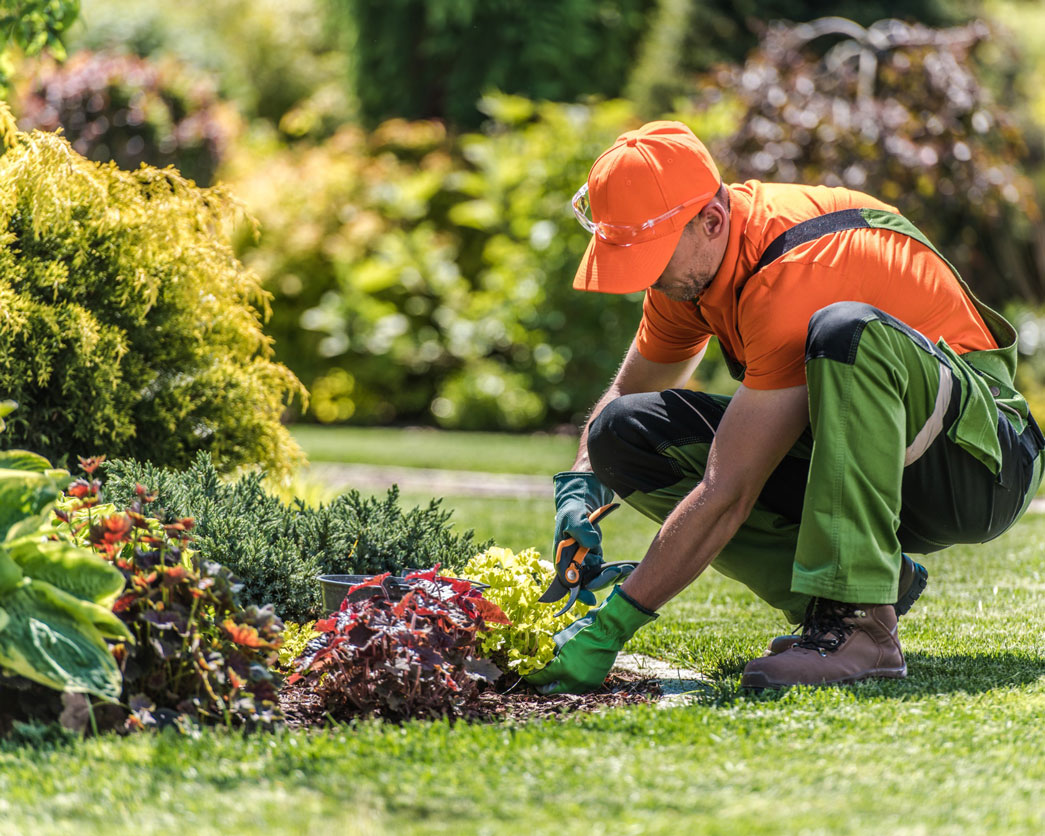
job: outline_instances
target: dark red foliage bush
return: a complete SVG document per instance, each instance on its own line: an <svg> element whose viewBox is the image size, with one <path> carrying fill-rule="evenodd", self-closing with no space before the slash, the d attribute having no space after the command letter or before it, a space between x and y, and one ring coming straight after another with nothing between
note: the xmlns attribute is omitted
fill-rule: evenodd
<svg viewBox="0 0 1045 836"><path fill-rule="evenodd" d="M297 672L288 679L288 685L300 681L324 702L326 712L336 720L371 714L390 720L460 716L465 705L477 695L481 684L495 682L501 673L493 664L477 656L477 636L490 623L509 623L501 610L467 582L438 576L435 569L406 576L412 588L399 600L395 600L385 574L352 588L338 612L314 625L322 635L311 642L296 662ZM363 601L349 599L368 586L374 593Z"/></svg>
<svg viewBox="0 0 1045 836"><path fill-rule="evenodd" d="M121 169L134 170L144 163L158 167L173 165L185 176L204 186L210 184L227 148L240 129L240 119L231 106L219 100L212 80L173 59L153 61L120 52L78 52L62 65L49 60L39 61L30 83L22 88L14 103L21 129L62 130L77 152L96 162L115 161Z"/></svg>
<svg viewBox="0 0 1045 836"><path fill-rule="evenodd" d="M1024 172L1030 151L1014 112L995 101L985 80L993 70L982 57L991 32L980 23L943 30L886 19L866 28L838 18L827 18L807 24L771 26L743 66L723 68L705 79L708 97L734 96L741 118L738 130L711 148L726 177L843 186L868 192L900 208L941 250L986 302L999 305L1015 296L1032 302L1045 299L1045 250L1039 244L1044 231L1032 184Z"/></svg>

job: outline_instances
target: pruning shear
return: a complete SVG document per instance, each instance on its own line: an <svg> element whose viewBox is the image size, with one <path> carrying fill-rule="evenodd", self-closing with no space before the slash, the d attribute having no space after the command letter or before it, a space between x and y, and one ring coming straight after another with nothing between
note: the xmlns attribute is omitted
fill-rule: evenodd
<svg viewBox="0 0 1045 836"><path fill-rule="evenodd" d="M582 568L584 560L590 550L582 546L571 536L560 541L556 553L555 564L556 576L538 601L542 603L550 603L558 601L568 594L569 598L565 606L553 616L557 617L570 610L578 599L591 605L596 602L592 591L604 588L619 579L628 576L638 564L635 560L601 564L598 574L582 585ZM618 507L620 503L611 503L596 509L587 516L590 523L596 523Z"/></svg>

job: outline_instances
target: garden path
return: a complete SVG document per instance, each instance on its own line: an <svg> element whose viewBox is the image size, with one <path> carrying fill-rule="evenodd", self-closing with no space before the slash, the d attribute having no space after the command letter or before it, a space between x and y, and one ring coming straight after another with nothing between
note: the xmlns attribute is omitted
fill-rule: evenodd
<svg viewBox="0 0 1045 836"><path fill-rule="evenodd" d="M551 474L527 475L358 464L315 462L306 473L336 489L384 490L396 484L405 492L430 491L435 495L469 495L495 497L552 498ZM1033 513L1045 513L1045 496L1033 500L1028 510Z"/></svg>
<svg viewBox="0 0 1045 836"><path fill-rule="evenodd" d="M397 484L403 492L431 492L433 496L454 495L470 495L492 497L537 498L552 498L552 474L527 475L419 468L378 465L313 462L305 472L306 477L317 479L335 489L383 490Z"/></svg>

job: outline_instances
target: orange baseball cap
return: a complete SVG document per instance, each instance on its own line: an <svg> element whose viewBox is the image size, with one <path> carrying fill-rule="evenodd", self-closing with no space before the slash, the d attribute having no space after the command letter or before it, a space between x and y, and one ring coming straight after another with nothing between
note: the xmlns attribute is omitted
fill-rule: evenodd
<svg viewBox="0 0 1045 836"><path fill-rule="evenodd" d="M722 186L718 170L704 144L682 122L655 121L622 135L594 162L585 185L574 198L574 210L585 227L594 233L572 283L575 289L613 293L627 293L643 290L655 283L669 262L685 227L711 200ZM583 204L586 199L590 205L590 218Z"/></svg>

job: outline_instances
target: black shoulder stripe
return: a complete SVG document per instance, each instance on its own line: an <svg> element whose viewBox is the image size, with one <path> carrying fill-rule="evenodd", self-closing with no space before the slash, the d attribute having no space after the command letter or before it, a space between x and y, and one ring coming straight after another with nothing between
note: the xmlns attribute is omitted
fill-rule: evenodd
<svg viewBox="0 0 1045 836"><path fill-rule="evenodd" d="M754 274L798 245L808 242L828 234L850 229L871 227L864 217L861 209L849 209L830 213L804 221L787 230L774 239L765 250L754 269Z"/></svg>

